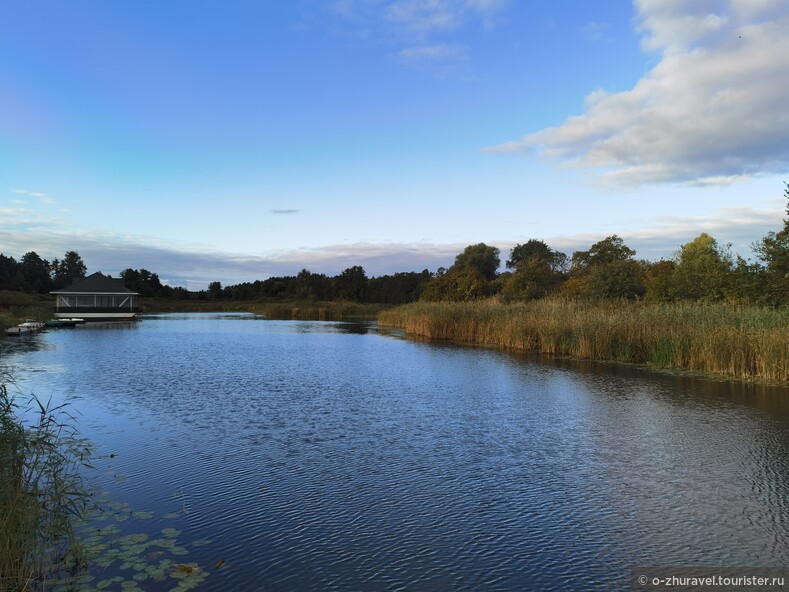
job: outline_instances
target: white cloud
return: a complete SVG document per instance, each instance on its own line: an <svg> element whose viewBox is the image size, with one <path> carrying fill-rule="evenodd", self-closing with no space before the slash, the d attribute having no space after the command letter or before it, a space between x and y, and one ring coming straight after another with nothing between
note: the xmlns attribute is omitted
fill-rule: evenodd
<svg viewBox="0 0 789 592"><path fill-rule="evenodd" d="M45 204L54 204L55 202L54 198L45 193L41 192L35 192L24 189L18 188L12 188L10 191L15 194L24 195L36 198L36 199Z"/></svg>
<svg viewBox="0 0 789 592"><path fill-rule="evenodd" d="M594 41L598 41L604 39L606 33L609 28L609 24L592 21L586 24L582 29L582 33L587 40Z"/></svg>
<svg viewBox="0 0 789 592"><path fill-rule="evenodd" d="M473 22L480 22L486 30L494 29L510 0L338 0L332 4L333 12L357 29L360 38L382 40L400 47L396 53L401 62L408 64L428 65L435 64L438 72L444 75L451 73L467 76L467 69L458 67L448 69L447 65L464 66L469 60L470 48L443 39ZM440 43L434 38L439 35L443 36Z"/></svg>
<svg viewBox="0 0 789 592"><path fill-rule="evenodd" d="M744 176L785 172L789 161L789 103L784 82L789 68L789 4L763 0L750 9L743 0L712 0L690 3L679 0L636 0L636 6L645 49L661 51L661 61L629 91L613 93L598 90L587 96L585 113L571 117L558 127L548 128L486 150L493 152L533 151L566 164L590 169L605 180L623 184L678 182L719 185Z"/></svg>

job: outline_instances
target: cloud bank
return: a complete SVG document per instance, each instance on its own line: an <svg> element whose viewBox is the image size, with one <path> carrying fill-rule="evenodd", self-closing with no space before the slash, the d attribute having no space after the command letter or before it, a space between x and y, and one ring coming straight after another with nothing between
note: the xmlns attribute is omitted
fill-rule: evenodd
<svg viewBox="0 0 789 592"><path fill-rule="evenodd" d="M564 164L586 168L607 182L626 185L681 182L702 185L726 184L742 177L786 172L789 159L789 103L785 81L789 67L789 4L782 0L712 0L692 3L679 0L635 0L638 28L643 33L642 48L660 55L659 63L629 91L611 93L598 89L587 96L585 113L568 118L562 125L538 131L518 140L485 149L497 153L535 153Z"/></svg>

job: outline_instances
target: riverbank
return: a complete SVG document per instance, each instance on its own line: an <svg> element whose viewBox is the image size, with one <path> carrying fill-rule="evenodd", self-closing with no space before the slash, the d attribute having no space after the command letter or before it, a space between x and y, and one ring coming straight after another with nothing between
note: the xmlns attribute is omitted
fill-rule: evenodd
<svg viewBox="0 0 789 592"><path fill-rule="evenodd" d="M383 311L379 315L379 324L405 330L408 335L434 339L445 339L463 343L595 360L640 364L655 368L683 370L721 376L789 384L789 310L724 304L680 303L657 303L622 301L586 302L554 298L515 304L505 304L492 300L463 303L414 303Z"/></svg>
<svg viewBox="0 0 789 592"><path fill-rule="evenodd" d="M383 304L366 304L344 301L281 301L271 302L255 300L243 301L148 299L141 299L140 305L142 314L170 313L175 312L251 312L274 320L324 320L328 321L351 320L375 320L380 312L392 306Z"/></svg>
<svg viewBox="0 0 789 592"><path fill-rule="evenodd" d="M139 302L141 314L173 313L184 312L249 312L261 315L269 319L284 320L323 320L330 321L353 320L376 320L378 313L392 306L387 304L368 304L345 301L272 301L250 300L241 301L219 300L186 300L159 298L141 298ZM43 321L53 317L55 305L54 298L49 295L40 295L9 291L0 291L0 333L4 334L6 329L28 319Z"/></svg>
<svg viewBox="0 0 789 592"><path fill-rule="evenodd" d="M54 308L54 297L47 295L28 294L20 292L1 290L0 295L0 333L5 334L6 329L28 319L42 321L51 318Z"/></svg>

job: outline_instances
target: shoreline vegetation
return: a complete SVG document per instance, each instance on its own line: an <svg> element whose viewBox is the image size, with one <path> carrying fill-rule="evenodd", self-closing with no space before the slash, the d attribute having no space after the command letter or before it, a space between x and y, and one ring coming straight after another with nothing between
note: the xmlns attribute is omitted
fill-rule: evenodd
<svg viewBox="0 0 789 592"><path fill-rule="evenodd" d="M76 528L85 515L89 504L90 494L81 472L84 467L89 467L90 445L79 438L73 420L64 405L53 406L32 396L20 402L18 397L9 393L7 383L14 384L7 375L0 377L0 592L18 592L46 589L48 583L84 572L88 559L85 547L76 535Z"/></svg>
<svg viewBox="0 0 789 592"><path fill-rule="evenodd" d="M650 368L693 372L707 375L744 380L789 384L789 341L787 337L789 310L718 303L679 302L661 303L628 300L587 302L556 297L523 303L503 303L494 299L469 302L418 302L383 311L379 315L380 325L401 329L411 336L581 359L636 364Z"/></svg>
<svg viewBox="0 0 789 592"><path fill-rule="evenodd" d="M189 312L251 312L272 320L378 321L381 326L402 329L408 336L436 340L449 340L459 343L590 360L634 364L662 370L686 371L730 379L789 384L789 308L725 302L656 302L645 300L586 300L557 295L524 302L506 302L498 297L465 301L420 301L398 306L340 301L315 302L307 301L285 302L145 299L142 314ZM0 291L0 330L24 318L45 319L50 317L53 304L50 297Z"/></svg>

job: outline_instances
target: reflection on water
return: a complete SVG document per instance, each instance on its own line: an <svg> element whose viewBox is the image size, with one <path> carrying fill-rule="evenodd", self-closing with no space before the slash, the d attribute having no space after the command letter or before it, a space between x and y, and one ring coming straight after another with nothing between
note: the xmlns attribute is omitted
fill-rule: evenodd
<svg viewBox="0 0 789 592"><path fill-rule="evenodd" d="M193 552L203 566L226 558L227 566L208 580L210 590L413 590L629 589L630 568L637 565L786 565L789 560L789 397L786 389L652 373L632 367L553 360L438 344L417 343L378 333L374 324L265 321L250 315L168 315L143 319L132 330L52 331L40 336L35 348L3 341L3 359L27 388L77 397L83 430L112 460L101 461L106 474L125 477L108 488L134 507L164 513L188 506L189 512L178 526L189 536L213 541Z"/></svg>

